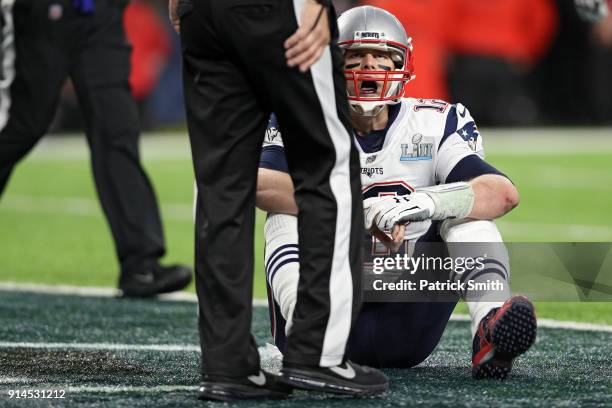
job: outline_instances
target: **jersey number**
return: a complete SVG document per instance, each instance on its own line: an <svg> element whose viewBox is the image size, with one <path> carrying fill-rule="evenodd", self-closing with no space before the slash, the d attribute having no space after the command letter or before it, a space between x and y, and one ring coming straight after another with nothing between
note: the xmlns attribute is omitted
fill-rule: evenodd
<svg viewBox="0 0 612 408"><path fill-rule="evenodd" d="M450 104L442 100L432 99L418 99L417 102L418 102L414 107L414 111L417 112L424 109L434 110L440 113L444 113Z"/></svg>
<svg viewBox="0 0 612 408"><path fill-rule="evenodd" d="M411 194L414 190L411 186L404 182L400 181L393 182L374 183L363 190L363 198L365 199L373 197L390 196L398 196ZM369 234L367 234L365 245L366 245L366 256L383 256L390 255L390 251L377 239ZM404 242L404 246L408 243ZM366 259L366 263L370 260Z"/></svg>

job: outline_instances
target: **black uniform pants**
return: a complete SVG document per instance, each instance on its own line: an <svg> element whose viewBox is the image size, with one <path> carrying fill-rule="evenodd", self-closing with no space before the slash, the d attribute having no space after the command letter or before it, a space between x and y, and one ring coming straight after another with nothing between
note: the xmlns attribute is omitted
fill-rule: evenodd
<svg viewBox="0 0 612 408"><path fill-rule="evenodd" d="M208 376L239 376L257 373L259 362L256 345L250 333L252 303L253 253L256 177L266 123L271 111L276 113L281 127L290 171L295 186L299 215L300 277L296 307L284 357L285 363L332 366L343 362L349 333L360 303L361 237L363 225L358 156L349 133L349 117L340 51L334 44L306 75L286 66L283 43L297 28L296 9L299 16L303 0L197 0L192 7L182 9L181 30L184 61L184 80L188 121L198 192L196 215L196 284L199 301L199 323L202 351L202 370ZM330 16L333 31L337 31L333 10Z"/></svg>
<svg viewBox="0 0 612 408"><path fill-rule="evenodd" d="M96 12L90 16L81 16L74 11L70 0L16 0L12 7L3 9L3 62L0 113L0 193L2 192L14 167L32 148L45 133L55 113L61 88L68 76L72 79L87 126L86 132L91 154L93 173L100 201L111 228L123 274L157 261L165 253L164 238L156 198L151 184L140 163L138 146L139 128L137 108L131 96L128 83L130 48L126 41L122 18L126 1L110 0L96 0Z"/></svg>

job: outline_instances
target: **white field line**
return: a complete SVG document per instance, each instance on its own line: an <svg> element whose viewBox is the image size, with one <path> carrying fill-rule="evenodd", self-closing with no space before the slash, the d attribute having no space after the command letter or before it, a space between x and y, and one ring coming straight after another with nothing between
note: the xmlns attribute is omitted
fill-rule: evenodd
<svg viewBox="0 0 612 408"><path fill-rule="evenodd" d="M50 285L28 284L4 282L0 284L0 291L23 292L37 293L55 295L68 295L88 297L117 297L118 291L112 288L92 287L81 287L66 285ZM612 332L612 325L598 324L569 321L560 321L549 319L538 319L538 327L583 331ZM159 300L166 301L183 301L197 303L197 297L193 294L181 292L159 296ZM450 320L457 321L470 321L469 315L463 314L453 314ZM268 307L267 299L254 299L252 304L256 307ZM173 347L191 347L193 346L171 345ZM78 343L56 343L59 344L80 344ZM46 343L27 343L30 344L48 344ZM156 344L150 347L158 347ZM118 345L121 346L131 346L129 345ZM5 344L9 343L0 343L0 345Z"/></svg>
<svg viewBox="0 0 612 408"><path fill-rule="evenodd" d="M66 392L67 396L71 393L106 393L110 394L119 393L161 393L183 391L196 391L198 387L197 385L162 385L160 386L68 386Z"/></svg>
<svg viewBox="0 0 612 408"><path fill-rule="evenodd" d="M580 153L603 154L612 152L612 140L609 136L612 132L612 128L545 128L523 129L504 129L480 128L487 153L499 155L519 155L523 156L534 155L574 155ZM180 159L191 160L190 150L187 132L152 132L141 138L141 148L143 160L159 160ZM84 135L73 134L60 136L45 137L34 149L28 160L89 160L89 152Z"/></svg>
<svg viewBox="0 0 612 408"><path fill-rule="evenodd" d="M19 195L7 194L0 203L0 210L6 210L29 213L56 214L63 214L80 216L99 217L103 216L102 210L97 200L87 198L75 197L56 197ZM167 204L161 203L161 209L162 213L165 218L181 221L186 221L193 222L193 209L192 204Z"/></svg>
<svg viewBox="0 0 612 408"><path fill-rule="evenodd" d="M196 391L198 387L197 385L162 385L160 386L68 386L66 391L67 395L71 393L106 393L110 394L119 393L161 393L183 391Z"/></svg>
<svg viewBox="0 0 612 408"><path fill-rule="evenodd" d="M198 386L195 384L193 385L168 385L146 386L75 386L67 385L65 388L60 385L47 385L41 388L36 387L36 390L61 390L66 391L65 398L70 398L69 394L76 393L160 393L182 391L196 391ZM38 382L38 380L29 378L0 378L0 384L30 384ZM4 394L8 394L8 390L3 392L0 389L0 395Z"/></svg>
<svg viewBox="0 0 612 408"><path fill-rule="evenodd" d="M570 241L574 240L590 242L607 242L612 240L612 226L600 225L574 224L565 224L511 221L497 220L496 223L502 230L502 232L513 234L519 234L528 236L532 239L550 239L551 236L557 237L558 241Z"/></svg>
<svg viewBox="0 0 612 408"><path fill-rule="evenodd" d="M2 384L23 383L29 381L30 379L26 377L0 377L0 384Z"/></svg>
<svg viewBox="0 0 612 408"><path fill-rule="evenodd" d="M149 134L145 137L141 138L140 147L142 160L146 162L150 160L177 160L184 159L188 164L191 159L190 147L187 132L181 133L176 132L172 133L163 133ZM28 160L40 161L59 160L73 160L78 161L89 160L90 154L84 135L73 134L69 135L46 137L37 145L29 156Z"/></svg>
<svg viewBox="0 0 612 408"><path fill-rule="evenodd" d="M196 391L199 385L195 384L193 385L168 385L146 386L74 386L68 385L64 388L60 385L47 385L44 387L36 387L35 390L49 390L47 391L61 390L66 391L65 398L70 398L70 394L77 393L103 393L107 394L124 393L162 393L182 391ZM0 378L0 384L32 384L38 382L36 379L24 378L10 378L4 379ZM0 395L4 394L8 394L8 391L0 391ZM52 399L59 401L60 399Z"/></svg>
<svg viewBox="0 0 612 408"><path fill-rule="evenodd" d="M39 349L52 350L56 349L65 350L86 350L109 351L145 351L168 352L200 352L200 345L170 344L127 344L105 343L71 343L59 342L55 343L33 342L0 342L0 348L16 348Z"/></svg>
<svg viewBox="0 0 612 408"><path fill-rule="evenodd" d="M29 213L54 214L64 214L77 216L102 217L102 211L97 201L93 199L74 197L43 197L7 194L0 202L0 211L11 211ZM497 222L503 229L512 233L545 238L552 235L564 240L597 241L612 241L612 226L598 225L541 223L529 222L511 222L501 220ZM180 221L193 222L192 204L162 204L162 211L164 218Z"/></svg>
<svg viewBox="0 0 612 408"><path fill-rule="evenodd" d="M120 295L119 289L104 287L85 287L66 285L51 285L5 282L0 282L0 291L17 292L25 292L56 295L70 295L75 296L112 298ZM158 296L157 299L163 301L180 301L197 303L197 295L185 292L175 292ZM267 307L268 303L266 299L254 299L252 304L256 307Z"/></svg>
<svg viewBox="0 0 612 408"><path fill-rule="evenodd" d="M192 352L201 353L200 345L176 344L128 344L106 343L74 343L58 342L54 343L36 342L0 342L0 348L9 349L17 348L24 349L64 350L85 350L108 351L143 351L166 352ZM258 347L259 356L262 361L281 359L282 355L275 345L268 343L264 346ZM0 377L0 383L10 381L18 381L22 378L4 378Z"/></svg>

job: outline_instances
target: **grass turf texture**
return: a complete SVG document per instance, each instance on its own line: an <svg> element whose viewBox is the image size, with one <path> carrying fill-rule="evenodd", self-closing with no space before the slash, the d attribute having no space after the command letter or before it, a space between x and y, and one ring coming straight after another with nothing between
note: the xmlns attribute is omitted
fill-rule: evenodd
<svg viewBox="0 0 612 408"><path fill-rule="evenodd" d="M16 170L0 204L0 281L97 286L116 286L117 268L112 241L96 197L89 168L88 153L82 137L48 138ZM507 242L612 241L612 217L608 214L612 204L612 186L608 181L612 173L609 156L612 152L612 142L605 131L587 131L578 129L566 131L483 131L488 160L507 174L520 189L522 204L498 223ZM182 262L191 264L193 259L193 231L191 209L193 190L193 175L188 144L184 135L154 135L143 138L143 158L160 198L168 247L166 262ZM564 303L542 302L537 305L538 315L542 317L612 324L612 303ZM255 297L265 298L265 283L263 277L263 214L258 212L255 253L256 258Z"/></svg>
<svg viewBox="0 0 612 408"><path fill-rule="evenodd" d="M0 298L0 310L4 321L0 328L0 355L3 376L0 385L0 406L89 406L138 407L203 406L195 397L195 388L199 379L199 358L196 326L196 307L195 303L146 300L128 300L4 292ZM433 406L605 406L609 401L612 359L610 348L612 333L575 331L540 328L536 343L528 353L518 360L509 380L503 382L471 380L470 371L470 344L468 323L451 321L437 348L429 359L418 367L410 370L384 370L392 381L390 391L380 399L350 399L297 392L292 399L280 402L242 403L237 406L280 407L322 407L350 405L355 408L372 406L391 407L421 404ZM66 400L9 400L7 392L12 389L66 389ZM270 341L267 311L263 308L254 308L253 333L260 347ZM92 343L143 345L182 345L191 347L183 350L140 350L136 349L112 350ZM91 348L35 348L13 344L20 342L38 343L40 347L47 343L87 343ZM269 358L262 361L264 367L275 370L280 367L279 359Z"/></svg>

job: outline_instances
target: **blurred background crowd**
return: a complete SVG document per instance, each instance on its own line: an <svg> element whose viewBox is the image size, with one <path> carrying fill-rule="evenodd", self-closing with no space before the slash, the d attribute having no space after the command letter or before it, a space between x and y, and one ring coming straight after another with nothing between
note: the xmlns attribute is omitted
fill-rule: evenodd
<svg viewBox="0 0 612 408"><path fill-rule="evenodd" d="M358 5L369 4L385 8L400 19L413 39L415 71L417 78L408 85L408 96L441 99L466 105L481 126L600 125L612 125L612 13L601 21L591 22L579 17L573 0L334 0L338 13ZM128 37L133 47L131 81L132 92L139 102L143 129L173 128L184 126L184 114L181 75L180 42L170 25L167 16L167 0L132 0L125 13L125 25ZM54 132L81 129L81 117L71 85L67 83L63 91L62 102L53 126Z"/></svg>

